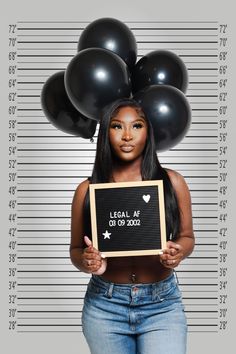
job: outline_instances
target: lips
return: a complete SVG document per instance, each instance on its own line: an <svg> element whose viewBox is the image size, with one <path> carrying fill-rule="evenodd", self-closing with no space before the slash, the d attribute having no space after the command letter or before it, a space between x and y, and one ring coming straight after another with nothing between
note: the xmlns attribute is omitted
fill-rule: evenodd
<svg viewBox="0 0 236 354"><path fill-rule="evenodd" d="M128 145L124 144L126 145L121 145L120 147L121 151L126 152L127 152L127 153L132 151L134 148L134 146L132 145Z"/></svg>

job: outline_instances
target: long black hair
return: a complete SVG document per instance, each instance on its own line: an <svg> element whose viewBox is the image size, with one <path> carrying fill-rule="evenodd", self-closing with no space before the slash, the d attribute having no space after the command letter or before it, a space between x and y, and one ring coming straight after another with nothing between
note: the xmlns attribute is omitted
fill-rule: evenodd
<svg viewBox="0 0 236 354"><path fill-rule="evenodd" d="M143 152L143 156L141 168L141 172L142 180L155 180L162 179L164 184L165 206L166 219L167 239L176 238L179 232L180 226L180 213L175 192L169 177L165 169L161 165L158 159L155 148L155 144L152 125L145 115L139 104L135 100L128 98L120 99L114 102L105 109L101 120L97 143L96 155L90 183L103 183L110 182L111 180L114 163L116 158L113 152L110 144L109 135L110 124L111 118L115 116L122 107L132 107L137 111L140 116L146 120L148 129L147 130L147 135L146 144ZM88 194L85 199L85 209L88 209Z"/></svg>

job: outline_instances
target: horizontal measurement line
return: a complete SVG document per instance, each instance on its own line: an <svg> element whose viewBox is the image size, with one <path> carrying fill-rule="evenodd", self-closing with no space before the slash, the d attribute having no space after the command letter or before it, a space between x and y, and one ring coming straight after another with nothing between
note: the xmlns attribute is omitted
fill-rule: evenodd
<svg viewBox="0 0 236 354"><path fill-rule="evenodd" d="M78 284L72 283L68 284L62 283L58 283L54 284L50 283L37 284L27 283L23 283L21 284L17 284L17 286L27 286L31 287L44 286L61 286L65 287L70 286L87 286L87 282L86 284ZM218 286L218 283L214 284L196 284L190 283L192 284L178 284L181 286L191 286L189 287L196 286ZM198 305L202 305L200 304L195 304ZM23 304L26 305L28 304ZM206 305L208 304L203 304ZM21 305L23 305L22 303ZM30 305L29 303L28 305ZM55 303L54 305L56 305ZM216 298L217 300L217 297Z"/></svg>
<svg viewBox="0 0 236 354"><path fill-rule="evenodd" d="M79 317L50 317L52 316L48 317L41 317L43 316L37 317L27 317L23 316L25 317L19 317L16 319L21 320L43 320L41 319L46 320L78 320L82 318ZM214 319L214 317L210 317L206 318L204 317L201 319ZM191 318L194 319L196 318Z"/></svg>
<svg viewBox="0 0 236 354"><path fill-rule="evenodd" d="M17 162L17 165L77 165L75 166L84 165L90 165L93 163L80 162L82 163L76 162L36 162ZM214 166L218 165L218 162L166 162L166 165L182 165L180 166L187 165L214 165ZM30 170L33 171L35 170ZM25 189L24 191L26 191Z"/></svg>
<svg viewBox="0 0 236 354"><path fill-rule="evenodd" d="M37 257L34 256L30 257L17 257L17 259L70 259L70 257Z"/></svg>
<svg viewBox="0 0 236 354"><path fill-rule="evenodd" d="M180 44L184 43L189 44L218 44L218 41L173 41L175 40L169 41L159 41L155 40L157 41L136 41L137 44L154 44L163 43L167 44L174 43ZM78 42L78 40L74 41L26 41L18 40L17 43L20 44L77 44Z"/></svg>
<svg viewBox="0 0 236 354"><path fill-rule="evenodd" d="M17 333L80 333L83 331L81 330L71 330L65 331L67 330L49 330L49 329L42 331L44 330L21 330L17 329ZM203 331L206 332L214 332L212 331Z"/></svg>
<svg viewBox="0 0 236 354"><path fill-rule="evenodd" d="M78 270L17 270L17 273L80 273L80 271ZM179 270L178 269L177 274L182 273L218 273L218 271L216 270Z"/></svg>
<svg viewBox="0 0 236 354"><path fill-rule="evenodd" d="M218 257L208 257L210 256L206 257L201 257L191 256L187 258L192 259L218 259ZM208 231L207 229L206 231Z"/></svg>
<svg viewBox="0 0 236 354"><path fill-rule="evenodd" d="M60 303L56 304L52 303L54 304L45 304L47 303L43 304L39 303L38 304L34 304L34 306L45 306L43 307L48 306L63 306L67 307L72 306L77 306L78 304L79 303L70 304L66 304ZM21 307L30 306L32 307L32 304L21 304Z"/></svg>
<svg viewBox="0 0 236 354"><path fill-rule="evenodd" d="M71 244L67 243L19 243L18 241L17 246L68 246ZM204 245L208 245L206 244L201 244Z"/></svg>
<svg viewBox="0 0 236 354"><path fill-rule="evenodd" d="M73 58L74 56L75 55L65 54L67 55L59 54L23 54L25 55L18 54L18 57L64 57ZM207 57L212 58L216 58L219 56L216 54L179 54L179 57L187 57L194 58L194 57L198 58L202 57L205 58ZM202 64L204 62L198 62ZM210 62L206 62L207 64ZM138 56L141 57L141 56L142 55ZM215 65L215 62L214 63Z"/></svg>
<svg viewBox="0 0 236 354"><path fill-rule="evenodd" d="M208 326L218 327L218 324L189 324L188 322L188 327L191 326L196 326L207 327L205 326L210 327Z"/></svg>
<svg viewBox="0 0 236 354"><path fill-rule="evenodd" d="M218 98L218 95L186 95L186 97L190 98ZM20 95L18 94L17 98L40 98L40 95ZM210 69L204 68L197 68L195 69L192 68L187 70L217 70L219 69L215 69L209 68ZM31 103L32 105L32 102L17 102L22 104L27 103ZM208 103L212 103L214 102L210 102ZM219 102L215 102L213 103L217 103ZM195 102L198 103L199 105L199 102Z"/></svg>
<svg viewBox="0 0 236 354"><path fill-rule="evenodd" d="M17 57L67 57L71 58L69 57L73 58L75 56L73 55L68 55L70 54L64 55L58 54L52 55L54 54L34 54L36 55L28 54L30 55L26 54L18 54Z"/></svg>
<svg viewBox="0 0 236 354"><path fill-rule="evenodd" d="M48 266L63 266L68 265L66 266L71 266L71 265L70 261L69 263L42 263L44 264L40 263L18 263L18 265L23 266L43 266L41 265ZM47 292L46 290L42 291L37 290L37 291L42 292ZM35 292L33 291L21 291L24 292ZM59 290L55 291L58 292L58 291ZM65 291L60 291L63 292ZM52 292L51 290L50 292Z"/></svg>
<svg viewBox="0 0 236 354"><path fill-rule="evenodd" d="M219 230L193 230L196 232L216 232Z"/></svg>
<svg viewBox="0 0 236 354"><path fill-rule="evenodd" d="M23 172L57 172L75 172L80 171L78 172L86 171L87 173L89 172L88 168L84 169L80 168L76 169L64 169L60 168L62 169L18 169L18 171ZM212 171L218 171L217 169L213 169L205 170L207 169L201 170L197 169L199 170L190 170L193 171L201 172ZM180 171L189 171L189 169L187 170L183 170L183 169ZM29 198L27 197L21 197L24 198ZM54 198L58 198L60 197L56 197Z"/></svg>
<svg viewBox="0 0 236 354"><path fill-rule="evenodd" d="M17 270L18 273L36 273L34 272L39 273L66 273L64 272L69 273L79 273L79 270Z"/></svg>
<svg viewBox="0 0 236 354"><path fill-rule="evenodd" d="M52 327L56 326L56 327L60 326L64 327L79 326L81 325L79 324L23 324L17 323L17 326L23 326L21 327L28 326L37 326L35 327L39 326L42 327L40 326Z"/></svg>
<svg viewBox="0 0 236 354"><path fill-rule="evenodd" d="M91 162L58 162L25 162L17 162L18 165L79 165L90 165L93 163ZM212 164L216 165L219 163L206 163L202 162L204 163L195 163L198 164L207 164L205 165ZM183 163L186 164L196 164L194 163Z"/></svg>
<svg viewBox="0 0 236 354"><path fill-rule="evenodd" d="M19 284L19 283L16 285L21 286L84 286L88 284L73 284L75 283L70 284L66 284L62 283L56 284L49 283L43 284L32 284L28 283L30 284L25 283Z"/></svg>
<svg viewBox="0 0 236 354"><path fill-rule="evenodd" d="M67 30L84 30L84 27L79 27L75 28L77 27L72 28L74 27L69 28L59 27L61 28L47 27L37 28L33 27L23 28L24 27L20 28L20 27L16 29L19 31L24 31L31 30L29 31L36 30L48 30L46 31L53 30L51 31L58 30L62 31Z"/></svg>
<svg viewBox="0 0 236 354"><path fill-rule="evenodd" d="M190 283L192 284L178 284L181 286L218 286L218 283L212 284L207 283L209 284L196 284ZM195 304L198 305L200 304ZM206 305L208 304L203 304Z"/></svg>
<svg viewBox="0 0 236 354"><path fill-rule="evenodd" d="M66 311L62 311L58 310L57 311L53 310L19 310L16 312L21 313L81 313L82 311L75 310L69 311L71 310ZM209 312L208 310L207 312Z"/></svg>
<svg viewBox="0 0 236 354"><path fill-rule="evenodd" d="M77 41L17 41L18 44L76 44L79 42ZM21 49L22 51L22 48L18 48Z"/></svg>
<svg viewBox="0 0 236 354"><path fill-rule="evenodd" d="M179 270L178 269L177 274L186 272L187 273L218 273L218 271L216 270Z"/></svg>
<svg viewBox="0 0 236 354"><path fill-rule="evenodd" d="M195 243L195 246L216 246L219 244L217 243Z"/></svg>
<svg viewBox="0 0 236 354"><path fill-rule="evenodd" d="M157 30L165 30L163 31L170 30L205 30L216 31L218 30L217 26L216 28L212 27L213 28L207 27L130 27L131 30ZM85 29L85 27L71 27L67 28L61 27L57 28L53 27L27 27L23 28L18 27L17 30L20 31L26 31L31 30L29 31L36 30L34 31L41 30L39 31L44 30L50 31L49 30L55 31L60 30L58 31L71 30L81 30L81 31ZM184 23L184 21L174 22L171 21L171 23ZM198 22L196 23L200 23L202 22ZM190 23L192 22L187 22Z"/></svg>
<svg viewBox="0 0 236 354"><path fill-rule="evenodd" d="M75 50L75 48L73 47L69 48L65 48L61 47L57 48L37 47L27 47L23 48L19 48L17 49L23 51L23 50L27 51L28 50L33 51L37 51L48 50L52 51L54 50L62 52L63 51L68 51L70 52ZM186 47L180 48L182 47L177 48L171 47L173 48L169 48L169 50L186 50L190 51L197 50L198 52L202 50L203 51L216 51L218 50L217 46L216 48L202 47L195 48L197 47L188 47L190 46ZM144 48L142 49L149 50L156 50L156 47L154 46L150 48Z"/></svg>
<svg viewBox="0 0 236 354"><path fill-rule="evenodd" d="M33 151L31 152L36 151L80 151L84 152L89 151L94 151L95 153L96 149L95 148L93 149L18 149L18 151ZM83 156L85 157L83 158L89 158L87 157ZM194 150L192 151L196 151L198 150ZM61 156L57 156L60 157L61 159ZM217 150L218 149L214 150L217 151ZM205 151L204 149L203 151ZM33 155L32 157L34 157Z"/></svg>
<svg viewBox="0 0 236 354"><path fill-rule="evenodd" d="M18 300L52 300L50 299L55 300L75 300L73 299L78 300L82 300L85 298L83 297L17 297Z"/></svg>
<svg viewBox="0 0 236 354"><path fill-rule="evenodd" d="M176 148L174 149L170 149L170 151L180 151L191 152L189 151L193 152L194 150L194 152L198 151L207 152L217 152L218 150L219 149L202 148L204 149L199 148L193 149L180 149ZM204 157L209 158L218 157L216 156L191 156L191 158ZM172 158L177 158L182 157L180 158L185 158L188 156L172 156ZM67 151L66 149L65 151ZM19 152L19 149L18 150Z"/></svg>
<svg viewBox="0 0 236 354"><path fill-rule="evenodd" d="M217 297L182 297L183 300L191 300L195 299L193 300L199 300L197 299L202 300L216 300L219 298Z"/></svg>
<svg viewBox="0 0 236 354"><path fill-rule="evenodd" d="M40 229L36 230L38 229L30 230L24 230L18 229L17 232L66 232L71 230L67 229L69 230L60 230L62 229L54 230L44 230ZM69 205L71 205L71 203L66 204ZM62 205L64 205L63 203Z"/></svg>
<svg viewBox="0 0 236 354"><path fill-rule="evenodd" d="M67 175L57 176L56 175L50 176L34 175L30 176L28 175L24 176L18 175L17 177L18 179L25 178L57 178L85 178L85 176L81 175L77 175L71 176ZM218 174L217 176L208 176L204 175L200 176L187 176L189 175L183 177L188 178L218 178Z"/></svg>
<svg viewBox="0 0 236 354"><path fill-rule="evenodd" d="M49 136L51 135L42 135L44 136L36 135L37 136L29 135L24 136L22 135L17 135L17 138L76 138L76 136L74 136L70 135L72 136L67 135L69 136L64 135L60 136L55 135Z"/></svg>
<svg viewBox="0 0 236 354"><path fill-rule="evenodd" d="M44 216L32 216L34 217L28 216L17 216L17 219L35 219L33 218L38 219L65 219L63 218L68 219L70 219L70 217L63 216L59 217L61 216L49 216L51 217Z"/></svg>
<svg viewBox="0 0 236 354"><path fill-rule="evenodd" d="M35 82L31 81L33 82L19 81L17 81L17 84L43 84L46 82L42 81L44 82L39 82L33 81ZM23 111L21 109L17 109L19 111ZM40 111L42 111L41 108Z"/></svg>
<svg viewBox="0 0 236 354"><path fill-rule="evenodd" d="M69 294L73 293L77 293L77 295L80 291L81 293L85 291L83 290L78 289L76 290L70 290L72 289L66 290L42 290L36 289L38 290L21 290L20 293L37 293L35 294L42 293L69 293ZM214 291L208 291L208 293L212 292L216 292ZM202 293L205 291L201 291ZM187 291L190 292L192 291Z"/></svg>
<svg viewBox="0 0 236 354"><path fill-rule="evenodd" d="M212 108L206 109L208 108L196 109L192 108L192 111L218 111L218 108L212 109L214 108L210 109Z"/></svg>
<svg viewBox="0 0 236 354"><path fill-rule="evenodd" d="M216 310L186 310L183 312L190 313L218 313L218 311Z"/></svg>
<svg viewBox="0 0 236 354"><path fill-rule="evenodd" d="M218 84L218 82L217 81L211 82L197 81L199 82L189 82L189 84Z"/></svg>
<svg viewBox="0 0 236 354"><path fill-rule="evenodd" d="M47 138L57 138L59 139L64 138L69 139L67 138L71 138L73 139L77 137L75 136L62 136L52 135L54 136L46 135L41 136L39 135L34 136L32 135L18 135L17 138ZM202 135L198 136L192 135L186 135L185 139L186 138L218 138L218 135ZM216 131L216 129L208 129L208 131ZM206 129L201 129L202 131L206 131ZM200 131L200 129L195 129L198 131ZM216 110L214 109L208 109L211 110Z"/></svg>
<svg viewBox="0 0 236 354"><path fill-rule="evenodd" d="M35 122L17 122L17 124L43 124L50 125L51 127L51 123L49 122L37 122L33 121ZM26 116L29 117L31 116ZM43 116L42 118L44 118Z"/></svg>

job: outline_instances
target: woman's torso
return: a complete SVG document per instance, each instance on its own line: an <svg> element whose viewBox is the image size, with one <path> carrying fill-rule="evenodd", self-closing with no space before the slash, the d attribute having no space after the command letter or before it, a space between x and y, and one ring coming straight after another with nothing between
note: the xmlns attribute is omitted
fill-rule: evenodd
<svg viewBox="0 0 236 354"><path fill-rule="evenodd" d="M170 269L166 268L161 264L159 260L159 256L134 256L130 257L112 257L108 258L107 271L101 276L106 280L117 283L151 283L159 281L165 279L171 273Z"/></svg>

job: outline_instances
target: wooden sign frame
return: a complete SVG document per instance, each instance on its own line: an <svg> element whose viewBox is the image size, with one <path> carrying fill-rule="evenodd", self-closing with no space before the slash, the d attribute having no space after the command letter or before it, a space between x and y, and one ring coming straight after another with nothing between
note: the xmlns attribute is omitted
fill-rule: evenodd
<svg viewBox="0 0 236 354"><path fill-rule="evenodd" d="M149 181L127 182L106 183L90 184L89 186L91 221L93 246L96 248L106 256L109 257L132 256L157 255L162 253L162 251L166 246L166 233L165 210L164 201L163 180L151 180ZM105 250L98 246L101 244L101 240L99 241L99 237L101 238L101 232L98 236L98 227L97 212L96 208L98 201L97 191L105 190L109 190L109 198L106 199L111 204L112 196L112 190L118 188L124 190L126 198L125 202L127 202L127 195L132 187L137 187L142 188L149 187L153 187L156 192L156 197L154 193L154 197L158 199L154 206L155 210L153 216L156 221L151 225L151 234L152 232L153 226L158 225L158 229L161 233L157 236L151 236L154 241L160 243L161 247L146 249L137 249L133 250L129 249L117 250L112 249L112 242L110 243L111 247L109 250ZM108 226L105 226L106 232L103 233L105 239L106 233L111 235L111 233L107 231ZM147 196L143 194L143 198L150 196L149 193ZM158 241L152 237L159 237ZM132 203L135 204L132 195ZM124 217L122 223L126 222ZM114 200L114 205L116 204L116 200ZM103 204L103 207L106 203L106 200ZM122 215L126 215L124 211ZM110 239L110 235L106 237ZM153 207L151 211L153 213ZM140 197L139 202L140 204Z"/></svg>

